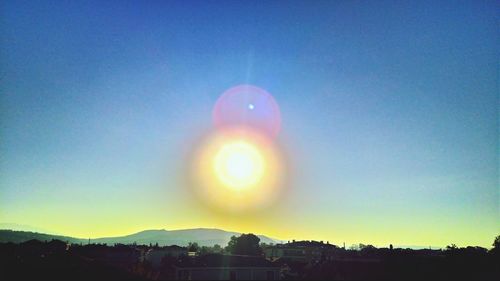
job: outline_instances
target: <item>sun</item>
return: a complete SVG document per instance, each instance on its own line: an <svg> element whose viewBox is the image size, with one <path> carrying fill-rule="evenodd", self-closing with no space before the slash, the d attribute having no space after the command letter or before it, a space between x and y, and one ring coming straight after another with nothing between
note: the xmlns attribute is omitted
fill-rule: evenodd
<svg viewBox="0 0 500 281"><path fill-rule="evenodd" d="M225 186L236 190L249 188L249 187L254 186L260 182L264 174L265 166L264 158L257 147L248 142L239 140L222 145L215 155L214 160L214 171L219 181Z"/></svg>
<svg viewBox="0 0 500 281"><path fill-rule="evenodd" d="M188 186L194 190L197 197L202 203L207 204L213 210L235 213L259 211L266 207L270 207L286 189L287 176L284 157L276 143L265 136L246 127L238 127L210 132L199 140L199 144L192 153L192 160L188 161L193 165L188 169L187 179Z"/></svg>

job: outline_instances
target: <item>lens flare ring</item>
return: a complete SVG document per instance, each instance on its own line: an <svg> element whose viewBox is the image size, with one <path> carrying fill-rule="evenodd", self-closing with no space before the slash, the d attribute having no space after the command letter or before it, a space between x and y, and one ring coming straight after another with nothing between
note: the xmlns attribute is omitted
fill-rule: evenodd
<svg viewBox="0 0 500 281"><path fill-rule="evenodd" d="M251 85L244 84L233 87L227 90L219 97L214 106L212 116L215 128L220 129L235 127L244 127L249 128L272 139L276 138L281 128L281 113L278 105L273 96L264 89Z"/></svg>

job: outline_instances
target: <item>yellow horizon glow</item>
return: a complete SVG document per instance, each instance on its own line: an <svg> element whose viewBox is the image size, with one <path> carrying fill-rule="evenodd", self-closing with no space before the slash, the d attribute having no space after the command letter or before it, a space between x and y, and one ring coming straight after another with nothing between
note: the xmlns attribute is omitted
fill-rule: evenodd
<svg viewBox="0 0 500 281"><path fill-rule="evenodd" d="M425 218L416 218L410 221L403 215L393 219L393 226L389 231L385 228L381 228L375 214L358 217L354 224L351 217L341 215L322 213L311 219L290 209L291 205L260 214L236 215L232 216L226 213L208 212L204 206L200 206L194 198L183 197L162 205L158 208L129 208L135 203L160 203L165 199L161 196L152 199L138 197L133 200L109 202L108 198L99 197L94 199L94 205L103 206L106 212L98 208L85 212L81 212L82 203L74 202L60 202L45 208L30 205L17 213L0 212L0 222L13 222L45 229L52 233L81 238L96 238L122 236L150 229L165 229L170 230L196 228L216 228L234 232L260 234L281 240L323 240L338 245L345 242L347 246L358 243L371 244L376 246L399 245L413 245L441 247L454 243L460 246L479 246L490 248L499 228L495 226L496 220L476 221L473 227L467 222L474 219L472 215L464 214L465 220L458 222L449 222L445 213ZM162 216L154 216L159 212L166 214ZM68 204L76 208L68 209Z"/></svg>

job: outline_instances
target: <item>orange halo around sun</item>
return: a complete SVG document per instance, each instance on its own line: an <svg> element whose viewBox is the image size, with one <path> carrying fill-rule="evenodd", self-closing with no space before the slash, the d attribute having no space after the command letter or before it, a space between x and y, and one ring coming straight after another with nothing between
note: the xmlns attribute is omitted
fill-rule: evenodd
<svg viewBox="0 0 500 281"><path fill-rule="evenodd" d="M215 131L207 137L195 155L194 177L199 195L207 202L214 207L236 211L246 210L268 206L276 197L281 187L281 180L283 176L283 167L280 152L273 142L261 135L247 128L233 128Z"/></svg>

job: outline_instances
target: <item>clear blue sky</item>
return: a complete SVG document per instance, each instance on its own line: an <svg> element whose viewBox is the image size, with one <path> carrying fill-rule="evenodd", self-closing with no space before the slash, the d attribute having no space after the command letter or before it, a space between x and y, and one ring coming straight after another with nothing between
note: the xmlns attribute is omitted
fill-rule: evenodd
<svg viewBox="0 0 500 281"><path fill-rule="evenodd" d="M383 244L444 245L451 243L488 246L500 232L499 198L498 2L490 1L149 1L1 1L0 16L0 222L25 224L77 236L123 234L151 227L179 228L204 226L258 232L285 239L298 238ZM281 209L267 219L240 225L181 203L185 195L179 177L189 142L198 132L210 126L211 108L222 91L245 82L264 88L274 96L282 111L282 139L293 163L293 179L288 196L279 203Z"/></svg>

